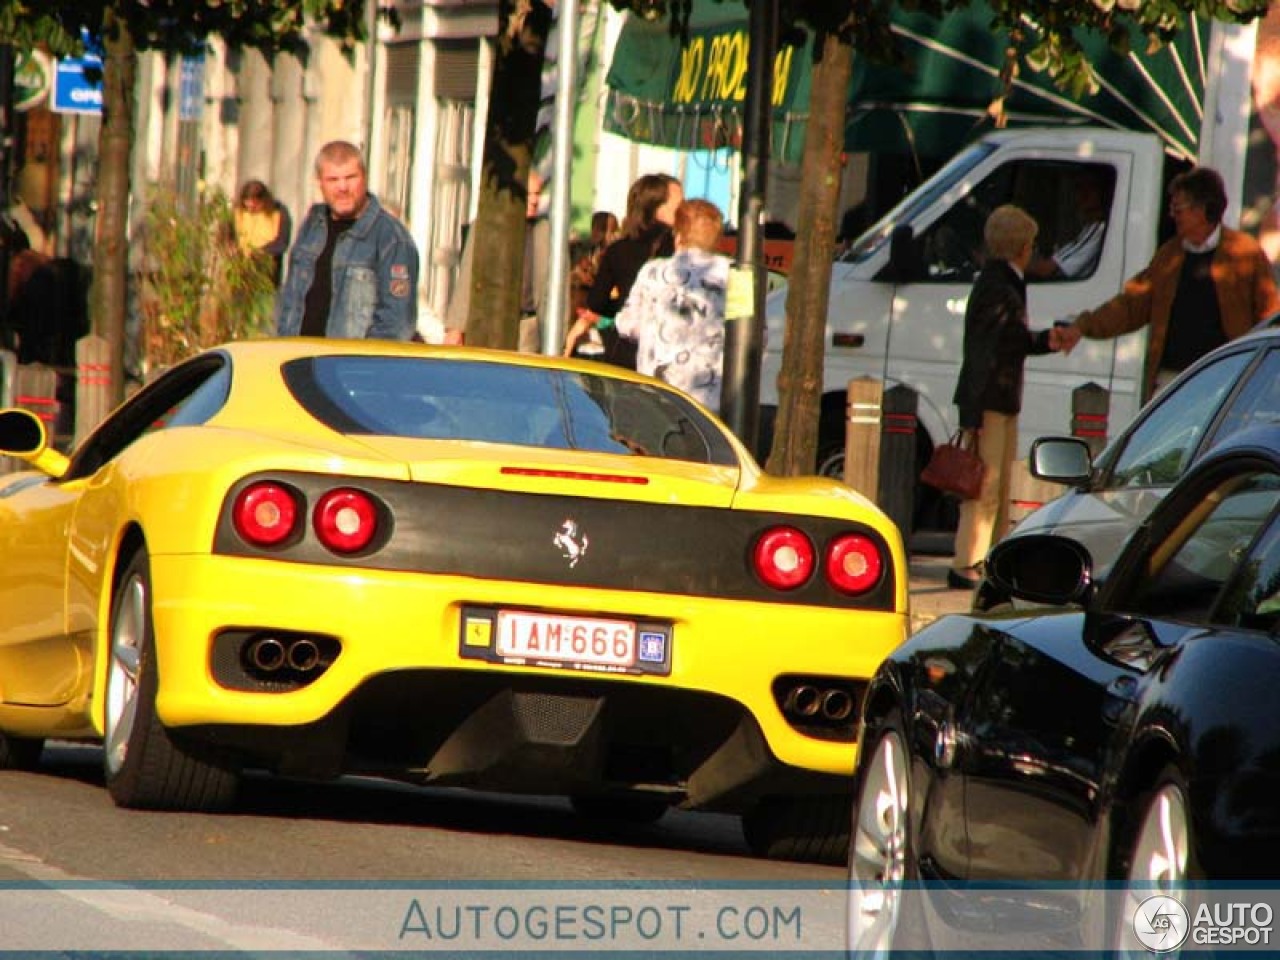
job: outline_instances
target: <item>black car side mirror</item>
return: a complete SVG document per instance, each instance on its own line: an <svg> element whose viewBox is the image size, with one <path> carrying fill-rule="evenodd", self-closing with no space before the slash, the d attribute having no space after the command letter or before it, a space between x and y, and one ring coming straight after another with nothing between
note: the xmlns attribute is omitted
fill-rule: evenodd
<svg viewBox="0 0 1280 960"><path fill-rule="evenodd" d="M1077 541L1044 533L1010 537L994 546L986 558L984 569L986 577L998 589L1012 597L1033 603L1063 606L1073 604L1084 605L1093 593L1093 562L1088 550Z"/></svg>

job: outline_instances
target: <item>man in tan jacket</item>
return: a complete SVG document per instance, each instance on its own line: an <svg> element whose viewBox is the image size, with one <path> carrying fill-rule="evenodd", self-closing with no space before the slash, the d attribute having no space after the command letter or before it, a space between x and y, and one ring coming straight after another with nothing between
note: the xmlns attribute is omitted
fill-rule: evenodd
<svg viewBox="0 0 1280 960"><path fill-rule="evenodd" d="M1149 326L1143 397L1147 400L1194 361L1217 346L1242 335L1280 308L1280 299L1268 259L1253 237L1221 224L1228 201L1221 176L1210 168L1200 167L1176 176L1169 186L1170 210L1177 234L1158 248L1149 265L1125 284L1124 290L1098 308L1082 313L1061 334L1068 351L1082 337L1108 339Z"/></svg>

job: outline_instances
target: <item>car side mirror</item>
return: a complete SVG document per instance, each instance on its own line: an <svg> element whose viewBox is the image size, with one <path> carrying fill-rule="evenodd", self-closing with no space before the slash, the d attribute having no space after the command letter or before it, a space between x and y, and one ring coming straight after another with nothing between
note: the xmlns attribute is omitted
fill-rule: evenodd
<svg viewBox="0 0 1280 960"><path fill-rule="evenodd" d="M1086 603L1093 593L1093 562L1088 550L1077 542L1068 538L1046 534L1028 534L1003 540L991 549L983 565L986 578L1007 595L1033 603L1060 606Z"/></svg>
<svg viewBox="0 0 1280 960"><path fill-rule="evenodd" d="M39 417L27 410L18 408L11 408L0 411L0 455L9 455L28 462L36 469L56 478L65 474L68 464L67 457L50 445L48 432Z"/></svg>
<svg viewBox="0 0 1280 960"><path fill-rule="evenodd" d="M892 228L890 236L890 279L898 283L910 282L922 276L924 271L915 241L913 228L908 224L900 224Z"/></svg>
<svg viewBox="0 0 1280 960"><path fill-rule="evenodd" d="M1038 479L1075 486L1086 484L1092 475L1092 454L1087 443L1077 438L1052 437L1038 439L1033 442L1029 457L1029 466L1032 476Z"/></svg>

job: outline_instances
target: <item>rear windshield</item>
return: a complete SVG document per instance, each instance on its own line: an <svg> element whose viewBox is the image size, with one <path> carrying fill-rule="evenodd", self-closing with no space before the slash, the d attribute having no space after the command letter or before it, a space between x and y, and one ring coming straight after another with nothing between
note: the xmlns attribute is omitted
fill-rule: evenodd
<svg viewBox="0 0 1280 960"><path fill-rule="evenodd" d="M645 456L736 466L738 458L718 425L687 400L671 391L609 377L494 362L406 357L326 356L291 361L282 367L286 384L302 407L326 425L343 434L474 441Z"/></svg>

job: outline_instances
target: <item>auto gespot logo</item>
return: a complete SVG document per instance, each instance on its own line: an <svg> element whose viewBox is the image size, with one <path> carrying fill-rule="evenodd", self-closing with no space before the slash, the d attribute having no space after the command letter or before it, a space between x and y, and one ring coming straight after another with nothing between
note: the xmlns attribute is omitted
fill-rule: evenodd
<svg viewBox="0 0 1280 960"><path fill-rule="evenodd" d="M1179 899L1165 895L1155 895L1144 899L1135 912L1133 920L1133 931L1139 942L1150 951L1159 954L1177 950L1189 939L1197 945L1269 945L1274 914L1272 906L1265 902L1200 903L1193 917Z"/></svg>

